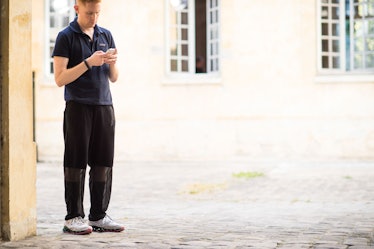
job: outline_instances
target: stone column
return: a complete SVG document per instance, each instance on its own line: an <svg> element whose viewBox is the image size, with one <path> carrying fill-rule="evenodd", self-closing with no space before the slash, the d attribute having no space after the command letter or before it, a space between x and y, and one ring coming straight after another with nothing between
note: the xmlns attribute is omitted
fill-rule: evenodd
<svg viewBox="0 0 374 249"><path fill-rule="evenodd" d="M1 195L1 234L3 240L18 240L36 234L36 148L33 139L33 104L31 58L31 14L32 0L1 0L0 7L1 20L0 25L1 48L0 52L1 110L1 147Z"/></svg>

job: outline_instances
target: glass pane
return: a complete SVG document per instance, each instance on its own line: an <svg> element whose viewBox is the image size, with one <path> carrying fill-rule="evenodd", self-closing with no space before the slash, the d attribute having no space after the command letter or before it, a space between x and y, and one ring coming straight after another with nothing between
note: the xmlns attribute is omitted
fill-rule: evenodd
<svg viewBox="0 0 374 249"><path fill-rule="evenodd" d="M336 69L340 68L340 58L338 57L333 57L332 59L333 59L332 63L333 63L332 67Z"/></svg>
<svg viewBox="0 0 374 249"><path fill-rule="evenodd" d="M170 9L174 9L176 11L182 11L183 9L187 9L188 7L188 0L170 0L171 7L173 7Z"/></svg>
<svg viewBox="0 0 374 249"><path fill-rule="evenodd" d="M182 60L182 71L184 72L188 72L188 60Z"/></svg>
<svg viewBox="0 0 374 249"><path fill-rule="evenodd" d="M328 35L328 24L326 23L322 23L321 27L322 26L321 28L322 30L322 35Z"/></svg>
<svg viewBox="0 0 374 249"><path fill-rule="evenodd" d="M322 19L328 19L328 7L322 7L321 16Z"/></svg>
<svg viewBox="0 0 374 249"><path fill-rule="evenodd" d="M217 57L216 59L214 59L210 60L209 67L211 72L214 72L219 70L218 61Z"/></svg>
<svg viewBox="0 0 374 249"><path fill-rule="evenodd" d="M340 50L340 45L339 40L333 40L332 43L332 51L335 52L339 52Z"/></svg>
<svg viewBox="0 0 374 249"><path fill-rule="evenodd" d="M320 2L324 3L328 3L328 0L323 0Z"/></svg>
<svg viewBox="0 0 374 249"><path fill-rule="evenodd" d="M358 39L354 41L354 51L359 52L364 51L364 44L362 39Z"/></svg>
<svg viewBox="0 0 374 249"><path fill-rule="evenodd" d="M49 13L54 12L53 0L50 0L49 3L49 12L51 12Z"/></svg>
<svg viewBox="0 0 374 249"><path fill-rule="evenodd" d="M329 56L322 56L322 68L329 68L328 57Z"/></svg>
<svg viewBox="0 0 374 249"><path fill-rule="evenodd" d="M363 56L360 54L355 54L354 57L354 68L356 69L363 68Z"/></svg>
<svg viewBox="0 0 374 249"><path fill-rule="evenodd" d="M337 20L339 19L339 10L340 12L339 7L333 7L331 8L332 10L332 19Z"/></svg>
<svg viewBox="0 0 374 249"><path fill-rule="evenodd" d="M339 30L340 25L338 24L332 24L332 35L335 36L339 36L340 33Z"/></svg>
<svg viewBox="0 0 374 249"><path fill-rule="evenodd" d="M215 11L215 15L216 19L215 17L215 23L218 23L219 21L219 19L218 10Z"/></svg>
<svg viewBox="0 0 374 249"><path fill-rule="evenodd" d="M362 5L357 5L359 6L354 6L354 19L358 19L362 18L363 13L362 12Z"/></svg>
<svg viewBox="0 0 374 249"><path fill-rule="evenodd" d="M368 17L374 17L374 1L369 1L368 5L367 6L368 9L367 12Z"/></svg>
<svg viewBox="0 0 374 249"><path fill-rule="evenodd" d="M322 40L322 51L324 52L328 52L329 51L328 48L328 40Z"/></svg>
<svg viewBox="0 0 374 249"><path fill-rule="evenodd" d="M374 54L368 54L366 57L366 68L374 68Z"/></svg>
<svg viewBox="0 0 374 249"><path fill-rule="evenodd" d="M54 16L50 16L50 28L55 28L56 26L55 17Z"/></svg>
<svg viewBox="0 0 374 249"><path fill-rule="evenodd" d="M374 20L368 20L367 24L368 26L368 34L374 34Z"/></svg>
<svg viewBox="0 0 374 249"><path fill-rule="evenodd" d="M185 40L184 41L188 40L188 29L181 29L181 36L182 34L181 40Z"/></svg>
<svg viewBox="0 0 374 249"><path fill-rule="evenodd" d="M354 35L355 37L362 36L363 34L363 22L361 21L355 21L354 24Z"/></svg>
<svg viewBox="0 0 374 249"><path fill-rule="evenodd" d="M182 47L182 55L184 56L188 56L188 45L184 45L180 46Z"/></svg>
<svg viewBox="0 0 374 249"><path fill-rule="evenodd" d="M188 13L181 13L181 24L188 24Z"/></svg>
<svg viewBox="0 0 374 249"><path fill-rule="evenodd" d="M177 60L171 60L170 63L170 69L173 73L174 72L178 71L177 66L178 65Z"/></svg>
<svg viewBox="0 0 374 249"><path fill-rule="evenodd" d="M332 3L334 3L338 4L339 2L339 0L332 0Z"/></svg>
<svg viewBox="0 0 374 249"><path fill-rule="evenodd" d="M367 38L366 41L366 51L374 51L374 38Z"/></svg>
<svg viewBox="0 0 374 249"><path fill-rule="evenodd" d="M66 17L62 17L63 19L62 23L63 27L64 27L68 26L70 21L69 16L64 16Z"/></svg>
<svg viewBox="0 0 374 249"><path fill-rule="evenodd" d="M176 41L171 41L170 44L170 55L178 55L178 45Z"/></svg>
<svg viewBox="0 0 374 249"><path fill-rule="evenodd" d="M55 12L59 11L62 12L66 11L66 10L69 6L69 1L67 0L51 0L49 1L50 3L50 12Z"/></svg>
<svg viewBox="0 0 374 249"><path fill-rule="evenodd" d="M210 38L211 40L218 39L218 28L211 28L210 33Z"/></svg>
<svg viewBox="0 0 374 249"><path fill-rule="evenodd" d="M367 12L368 8L367 10L367 4L365 3L360 5L359 6L359 15L365 18L366 18L368 13Z"/></svg>

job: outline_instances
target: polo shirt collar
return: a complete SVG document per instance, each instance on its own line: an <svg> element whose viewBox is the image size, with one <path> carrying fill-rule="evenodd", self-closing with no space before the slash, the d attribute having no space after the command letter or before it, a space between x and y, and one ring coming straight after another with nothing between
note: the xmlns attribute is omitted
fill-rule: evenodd
<svg viewBox="0 0 374 249"><path fill-rule="evenodd" d="M69 25L72 30L77 33L84 33L81 30L79 25L77 21L77 17L75 17L74 21L71 22L70 25ZM94 33L103 33L103 30L96 24L94 28Z"/></svg>

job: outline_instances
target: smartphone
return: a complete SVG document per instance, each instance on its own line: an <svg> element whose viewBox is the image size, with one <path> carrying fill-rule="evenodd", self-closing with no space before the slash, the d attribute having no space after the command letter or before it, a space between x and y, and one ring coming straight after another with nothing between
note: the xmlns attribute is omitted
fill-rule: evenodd
<svg viewBox="0 0 374 249"><path fill-rule="evenodd" d="M114 54L115 53L115 49L113 48L109 48L106 52L106 54Z"/></svg>

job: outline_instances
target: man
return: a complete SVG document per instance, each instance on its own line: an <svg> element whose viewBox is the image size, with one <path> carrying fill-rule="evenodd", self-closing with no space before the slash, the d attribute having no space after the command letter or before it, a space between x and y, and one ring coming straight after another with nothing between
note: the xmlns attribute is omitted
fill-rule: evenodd
<svg viewBox="0 0 374 249"><path fill-rule="evenodd" d="M203 56L197 56L196 59L196 73L205 73L205 60Z"/></svg>
<svg viewBox="0 0 374 249"><path fill-rule="evenodd" d="M58 34L52 56L54 60L54 71L56 84L60 87L65 86L65 99L66 103L63 128L65 145L64 158L65 199L67 211L63 231L75 234L88 234L94 231L108 231L119 232L124 230L124 226L112 220L106 213L110 201L112 182L112 171L114 152L114 140L115 118L111 94L108 81L114 82L118 80L117 52L113 38L110 31L98 26L97 22L101 7L101 0L77 0L74 7L77 16L73 22ZM88 225L84 220L85 215L83 205L84 187L87 163L90 167L89 178L90 198L91 204Z"/></svg>

